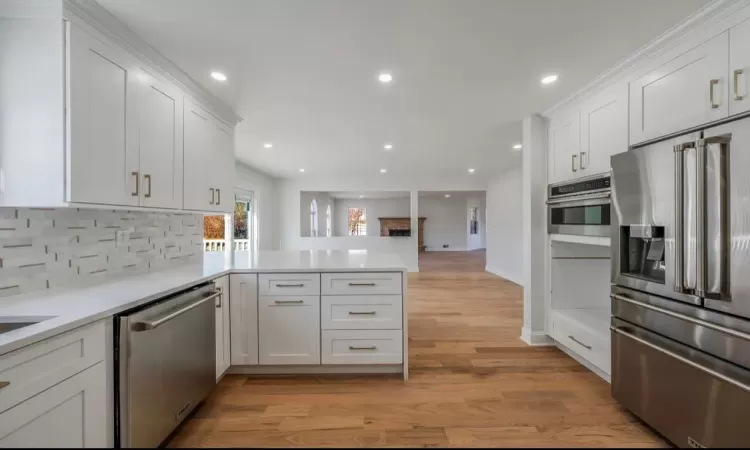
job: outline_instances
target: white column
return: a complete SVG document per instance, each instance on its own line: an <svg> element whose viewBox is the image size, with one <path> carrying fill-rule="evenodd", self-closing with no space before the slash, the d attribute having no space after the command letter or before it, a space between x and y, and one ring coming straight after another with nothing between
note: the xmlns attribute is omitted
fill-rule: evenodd
<svg viewBox="0 0 750 450"><path fill-rule="evenodd" d="M409 271L419 272L418 263L418 253L419 231L418 223L419 213L418 205L419 201L419 191L413 190L410 193L410 208L411 230L411 242L413 246L412 251L413 257L413 261L404 261L409 269Z"/></svg>
<svg viewBox="0 0 750 450"><path fill-rule="evenodd" d="M521 338L530 345L541 345L550 343L545 332L545 247L547 240L546 224L547 218L546 200L547 196L547 124L545 119L537 114L523 119L523 180L522 184L523 214L523 275L524 297L523 324Z"/></svg>

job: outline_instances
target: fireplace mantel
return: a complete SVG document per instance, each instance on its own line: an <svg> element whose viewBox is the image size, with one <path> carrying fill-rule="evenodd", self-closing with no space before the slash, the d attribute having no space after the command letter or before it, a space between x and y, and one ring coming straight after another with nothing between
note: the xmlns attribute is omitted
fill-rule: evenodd
<svg viewBox="0 0 750 450"><path fill-rule="evenodd" d="M379 217L380 225L380 236L389 236L390 234L389 230L411 230L411 217ZM418 217L418 249L421 253L425 249L424 242L424 225L425 217Z"/></svg>

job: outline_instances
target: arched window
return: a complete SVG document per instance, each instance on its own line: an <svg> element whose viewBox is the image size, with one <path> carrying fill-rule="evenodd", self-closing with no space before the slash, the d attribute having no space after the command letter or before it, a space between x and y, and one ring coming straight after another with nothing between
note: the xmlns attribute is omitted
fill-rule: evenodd
<svg viewBox="0 0 750 450"><path fill-rule="evenodd" d="M318 233L318 220L317 207L317 203L315 199L312 199L310 207L310 237L317 237Z"/></svg>
<svg viewBox="0 0 750 450"><path fill-rule="evenodd" d="M327 237L331 237L332 235L332 215L331 206L329 205L327 206L326 215L326 229Z"/></svg>

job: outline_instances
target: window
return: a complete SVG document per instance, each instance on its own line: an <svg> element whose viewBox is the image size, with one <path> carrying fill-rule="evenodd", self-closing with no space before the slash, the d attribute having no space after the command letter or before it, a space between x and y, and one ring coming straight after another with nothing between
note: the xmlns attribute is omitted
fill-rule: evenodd
<svg viewBox="0 0 750 450"><path fill-rule="evenodd" d="M470 210L470 234L474 235L478 234L478 207L471 207Z"/></svg>
<svg viewBox="0 0 750 450"><path fill-rule="evenodd" d="M250 251L254 250L253 240L255 225L255 216L253 206L253 193L242 193L236 195L234 214L234 227L233 231L234 243L234 251Z"/></svg>
<svg viewBox="0 0 750 450"><path fill-rule="evenodd" d="M332 215L331 206L329 205L327 206L326 215L326 233L327 237L331 237L332 235Z"/></svg>
<svg viewBox="0 0 750 450"><path fill-rule="evenodd" d="M367 233L366 208L348 208L348 227L349 235L358 235L365 236Z"/></svg>
<svg viewBox="0 0 750 450"><path fill-rule="evenodd" d="M225 236L227 220L224 215L208 215L204 217L203 227L204 236L203 241L204 251L222 251L226 250L226 243Z"/></svg>
<svg viewBox="0 0 750 450"><path fill-rule="evenodd" d="M315 199L312 199L310 207L310 237L317 237L318 233L318 220L317 207L317 203Z"/></svg>

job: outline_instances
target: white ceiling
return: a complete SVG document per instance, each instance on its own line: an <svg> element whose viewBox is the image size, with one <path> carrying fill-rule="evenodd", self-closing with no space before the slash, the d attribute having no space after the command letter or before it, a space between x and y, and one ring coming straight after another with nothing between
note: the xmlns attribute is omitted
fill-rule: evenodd
<svg viewBox="0 0 750 450"><path fill-rule="evenodd" d="M701 7L709 0L216 0L98 0L101 4L194 78L235 108L245 121L237 127L237 159L283 178L324 177L336 175L370 176L381 168L389 169L385 177L438 177L459 174L485 178L520 163L520 153L509 148L521 138L520 120L530 113L542 111L586 84L590 80ZM393 72L394 82L388 86L379 85L376 74L383 69ZM542 87L539 82L542 75L555 72L561 76L556 84ZM211 79L208 73L219 68L230 78L224 85ZM395 150L384 153L382 145L392 141ZM265 141L273 141L273 149L262 148Z"/></svg>
<svg viewBox="0 0 750 450"><path fill-rule="evenodd" d="M358 199L364 195L363 199L387 199L406 198L410 198L410 192L406 191L369 191L365 192L351 191L345 191L341 192L330 192L329 195L336 199Z"/></svg>

